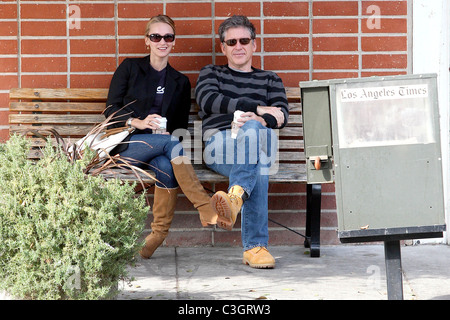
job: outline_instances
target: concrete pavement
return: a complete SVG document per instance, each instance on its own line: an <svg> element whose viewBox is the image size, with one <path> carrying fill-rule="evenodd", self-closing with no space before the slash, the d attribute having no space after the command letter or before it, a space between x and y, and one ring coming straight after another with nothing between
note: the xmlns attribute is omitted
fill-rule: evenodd
<svg viewBox="0 0 450 320"><path fill-rule="evenodd" d="M321 246L321 258L311 258L307 250L301 246L274 246L268 248L276 260L276 269L258 270L242 264L242 248L235 247L160 247L151 259L145 260L139 258L135 266L129 268L129 274L132 281L128 283L120 282L119 287L121 291L117 300L280 300L295 300L299 299L318 300L387 300L387 290L384 255L384 248L383 244L343 245ZM401 247L403 275L403 294L405 300L450 299L450 246L424 244L420 245Z"/></svg>

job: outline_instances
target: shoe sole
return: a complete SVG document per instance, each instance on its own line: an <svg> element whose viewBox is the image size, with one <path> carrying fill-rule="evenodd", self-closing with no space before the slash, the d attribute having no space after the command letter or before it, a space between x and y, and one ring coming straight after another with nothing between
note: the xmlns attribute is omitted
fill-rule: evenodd
<svg viewBox="0 0 450 320"><path fill-rule="evenodd" d="M231 231L233 227L234 223L232 220L231 215L231 209L225 197L219 193L217 193L212 196L211 201L211 205L218 215L217 222L217 226L226 230Z"/></svg>
<svg viewBox="0 0 450 320"><path fill-rule="evenodd" d="M253 264L248 261L249 260L243 259L243 264L248 265L253 268L262 269L272 269L276 266L273 264Z"/></svg>

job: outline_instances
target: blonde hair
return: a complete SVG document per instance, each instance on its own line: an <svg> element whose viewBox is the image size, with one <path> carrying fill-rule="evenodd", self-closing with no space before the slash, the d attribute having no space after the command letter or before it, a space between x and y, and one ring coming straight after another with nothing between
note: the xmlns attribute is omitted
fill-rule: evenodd
<svg viewBox="0 0 450 320"><path fill-rule="evenodd" d="M157 23L165 23L169 25L173 30L173 31L175 35L175 24L174 22L169 16L160 14L160 15L155 16L150 19L146 26L145 36L147 36L149 31L152 24Z"/></svg>

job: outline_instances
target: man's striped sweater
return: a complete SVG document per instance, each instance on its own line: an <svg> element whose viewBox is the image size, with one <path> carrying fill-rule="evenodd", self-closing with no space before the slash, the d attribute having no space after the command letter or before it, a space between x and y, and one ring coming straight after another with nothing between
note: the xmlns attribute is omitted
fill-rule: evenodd
<svg viewBox="0 0 450 320"><path fill-rule="evenodd" d="M278 75L270 71L266 71L254 68L251 72L241 72L233 70L227 66L207 65L200 72L195 91L196 101L200 108L199 115L202 120L203 126L203 133L209 129L214 129L223 130L231 128L231 124L234 111L239 110L246 112L249 111L256 113L257 106L267 106L280 107L286 117L283 126L277 127L277 122L274 116L268 114L262 115L269 128L281 128L286 125L289 113L288 104L284 87L282 81Z"/></svg>

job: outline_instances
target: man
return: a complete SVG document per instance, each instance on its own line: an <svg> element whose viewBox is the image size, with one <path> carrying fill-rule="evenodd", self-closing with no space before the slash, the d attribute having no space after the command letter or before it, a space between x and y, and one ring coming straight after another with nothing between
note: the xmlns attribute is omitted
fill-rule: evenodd
<svg viewBox="0 0 450 320"><path fill-rule="evenodd" d="M244 16L231 16L219 26L220 47L228 62L225 66L208 65L201 70L195 91L197 103L200 107L199 114L203 121L203 132L205 143L204 159L209 168L221 174L229 177L229 186L228 193L219 190L210 201L218 216L217 225L231 231L237 216L241 212L241 228L243 248L243 262L255 268L274 268L275 260L267 249L268 241L268 170L276 154L277 138L273 128L281 128L286 125L288 117L288 104L284 87L280 78L273 72L260 70L252 67L252 57L257 48L255 29L252 23ZM244 111L236 124L240 128L235 140L231 135L230 129L234 111Z"/></svg>

